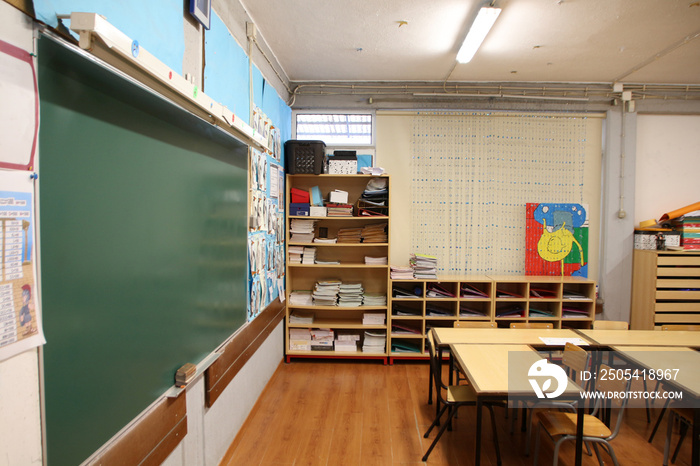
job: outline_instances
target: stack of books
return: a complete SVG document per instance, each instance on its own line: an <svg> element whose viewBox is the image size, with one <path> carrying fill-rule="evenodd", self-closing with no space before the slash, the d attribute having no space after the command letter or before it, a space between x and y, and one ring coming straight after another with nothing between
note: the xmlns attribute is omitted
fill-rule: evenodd
<svg viewBox="0 0 700 466"><path fill-rule="evenodd" d="M376 293L365 293L364 296L363 306L386 306L387 302L387 298L386 294Z"/></svg>
<svg viewBox="0 0 700 466"><path fill-rule="evenodd" d="M357 352L357 344L360 340L360 333L337 333L335 343L335 352Z"/></svg>
<svg viewBox="0 0 700 466"><path fill-rule="evenodd" d="M184 387L193 380L196 374L196 365L190 363L186 363L180 368L176 371L175 378L175 382L178 387Z"/></svg>
<svg viewBox="0 0 700 466"><path fill-rule="evenodd" d="M289 331L289 349L292 351L311 351L311 333L309 329L301 328L290 328Z"/></svg>
<svg viewBox="0 0 700 466"><path fill-rule="evenodd" d="M303 250L302 264L304 264L311 265L315 263L316 248L314 247L304 247Z"/></svg>
<svg viewBox="0 0 700 466"><path fill-rule="evenodd" d="M339 280L326 280L324 281L320 281L315 284L312 296L313 300L313 305L322 306L336 306L338 303L338 293L340 289L341 281Z"/></svg>
<svg viewBox="0 0 700 466"><path fill-rule="evenodd" d="M362 320L363 325L384 325L386 317L384 313L373 313L365 312L363 315L363 322Z"/></svg>
<svg viewBox="0 0 700 466"><path fill-rule="evenodd" d="M390 276L392 280L404 280L409 279L409 280L414 278L413 274L414 272L412 267L408 266L393 266L393 264L390 268Z"/></svg>
<svg viewBox="0 0 700 466"><path fill-rule="evenodd" d="M289 262L291 264L302 264L302 257L304 250L304 246L288 246Z"/></svg>
<svg viewBox="0 0 700 466"><path fill-rule="evenodd" d="M295 290L290 293L289 299L290 305L297 306L308 306L313 305L312 292L307 290Z"/></svg>
<svg viewBox="0 0 700 466"><path fill-rule="evenodd" d="M361 239L363 243L385 243L388 241L387 228L387 223L383 223L379 224L373 224L364 226L361 231Z"/></svg>
<svg viewBox="0 0 700 466"><path fill-rule="evenodd" d="M413 269L414 278L419 279L437 279L437 259L436 257L423 254L411 254L410 263Z"/></svg>
<svg viewBox="0 0 700 466"><path fill-rule="evenodd" d="M690 250L700 250L700 216L691 216L685 215L680 223L681 238L681 242L683 249Z"/></svg>
<svg viewBox="0 0 700 466"><path fill-rule="evenodd" d="M353 216L353 207L351 204L335 203L326 203L327 213L327 217L336 217Z"/></svg>
<svg viewBox="0 0 700 466"><path fill-rule="evenodd" d="M311 336L310 347L311 351L333 351L334 347L334 331L331 329L310 329Z"/></svg>
<svg viewBox="0 0 700 466"><path fill-rule="evenodd" d="M341 283L338 293L338 305L345 307L357 307L362 305L364 290L361 283Z"/></svg>
<svg viewBox="0 0 700 466"><path fill-rule="evenodd" d="M314 236L314 231L316 220L304 219L291 219L290 230L291 235L290 242L301 243L309 243L313 242Z"/></svg>
<svg viewBox="0 0 700 466"><path fill-rule="evenodd" d="M386 345L386 333L382 331L368 331L370 330L364 332L364 337L362 349L363 353L385 353Z"/></svg>
<svg viewBox="0 0 700 466"><path fill-rule="evenodd" d="M346 228L344 229L339 229L337 236L337 243L361 243L362 228Z"/></svg>
<svg viewBox="0 0 700 466"><path fill-rule="evenodd" d="M337 238L321 238L315 237L317 238L314 238L313 242L317 243L321 243L330 244L337 243Z"/></svg>

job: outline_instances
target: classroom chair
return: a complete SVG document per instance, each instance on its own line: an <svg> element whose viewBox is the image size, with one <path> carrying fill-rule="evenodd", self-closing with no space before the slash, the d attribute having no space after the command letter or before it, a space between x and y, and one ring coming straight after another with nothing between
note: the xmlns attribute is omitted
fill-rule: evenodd
<svg viewBox="0 0 700 466"><path fill-rule="evenodd" d="M562 364L572 380L576 381L577 375L589 370L590 358L590 353L589 353L577 345L567 342L562 353ZM534 410L542 408L560 408L575 411L577 403L573 402L557 401L551 401L547 400L537 402L530 407L527 414L527 423L526 427L527 433L527 438L525 455L529 457L532 431L532 415ZM591 449L586 444L589 454Z"/></svg>
<svg viewBox="0 0 700 466"><path fill-rule="evenodd" d="M620 466L610 442L619 434L628 400L625 396L623 400L616 399L612 401L620 408L613 432L602 420L595 416L600 412L601 400L597 399L594 411L590 414L584 414L583 441L592 443L599 463L603 463L597 443L601 443L611 457L615 466ZM557 466L560 446L565 440L576 440L577 414L569 412L547 411L548 412L537 412L538 422L537 438L535 447L534 464L538 464L538 459L542 429L555 443L553 458L553 465ZM631 381L620 380L598 379L596 383L596 390L600 392L625 392L629 390ZM601 364L601 370L611 370L609 366Z"/></svg>
<svg viewBox="0 0 700 466"><path fill-rule="evenodd" d="M543 322L513 322L510 324L510 328L523 329L553 329L553 324L548 322L547 323Z"/></svg>
<svg viewBox="0 0 700 466"><path fill-rule="evenodd" d="M593 321L593 329L610 330L629 330L629 324L624 321L597 320Z"/></svg>
<svg viewBox="0 0 700 466"><path fill-rule="evenodd" d="M431 365L434 386L438 403L442 406L436 415L435 419L424 434L424 438L428 438L432 429L440 424L440 419L445 412L448 411L448 417L423 457L421 461L426 462L430 454L444 432L451 424L452 419L460 406L476 406L476 394L470 385L445 385L442 380L442 360L434 346L434 338L427 338L427 344L429 355L429 361ZM494 403L486 402L482 404L489 410L493 432L493 439L497 457L497 464L501 466L500 448L499 450L497 431L493 409L493 405L499 405L503 406L503 403Z"/></svg>
<svg viewBox="0 0 700 466"><path fill-rule="evenodd" d="M669 416L667 430L667 435L664 448L663 466L668 466L668 459L674 425L677 419L680 423L680 436L672 457L671 459L671 463L675 463L682 443L689 429L692 434L692 422L694 414L692 408L685 408L674 406L672 405Z"/></svg>
<svg viewBox="0 0 700 466"><path fill-rule="evenodd" d="M453 326L455 328L497 328L496 322L474 321L454 321ZM463 377L461 372L458 367L453 367L454 371L456 383L459 384L462 380L466 381L466 377Z"/></svg>
<svg viewBox="0 0 700 466"><path fill-rule="evenodd" d="M700 325L692 324L682 324L680 325L664 325L661 327L661 331L700 331ZM648 443L652 443L659 426L668 407L670 400L671 399L667 399L662 408L648 440ZM660 381L657 382L654 390L658 392L660 385ZM655 400L652 400L652 404L653 404Z"/></svg>

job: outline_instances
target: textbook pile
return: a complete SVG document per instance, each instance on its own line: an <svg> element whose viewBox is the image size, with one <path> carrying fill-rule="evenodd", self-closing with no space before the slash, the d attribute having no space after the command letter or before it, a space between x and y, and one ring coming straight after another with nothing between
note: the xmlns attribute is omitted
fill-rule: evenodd
<svg viewBox="0 0 700 466"><path fill-rule="evenodd" d="M384 353L386 346L386 333L379 331L368 331L370 330L364 332L364 337L362 351L365 353Z"/></svg>
<svg viewBox="0 0 700 466"><path fill-rule="evenodd" d="M410 263L413 269L415 279L437 279L437 259L436 257L423 254L411 254Z"/></svg>

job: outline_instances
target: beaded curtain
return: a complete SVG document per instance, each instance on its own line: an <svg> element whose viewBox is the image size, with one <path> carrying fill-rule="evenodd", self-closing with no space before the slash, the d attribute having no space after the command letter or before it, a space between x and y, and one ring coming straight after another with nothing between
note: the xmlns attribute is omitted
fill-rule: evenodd
<svg viewBox="0 0 700 466"><path fill-rule="evenodd" d="M429 114L421 113L413 118L411 146L412 206L412 248L414 252L437 256L439 273L449 275L490 274L523 274L525 266L526 202L583 202L586 129L586 117L523 114L517 115L434 112Z"/></svg>

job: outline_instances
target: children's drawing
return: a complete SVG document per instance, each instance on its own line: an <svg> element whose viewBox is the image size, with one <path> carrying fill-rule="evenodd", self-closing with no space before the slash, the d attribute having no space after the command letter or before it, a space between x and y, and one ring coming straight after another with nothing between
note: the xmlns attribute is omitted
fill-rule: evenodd
<svg viewBox="0 0 700 466"><path fill-rule="evenodd" d="M571 203L528 203L526 210L527 214L526 249L526 275L554 275L587 277L588 227L587 206Z"/></svg>

